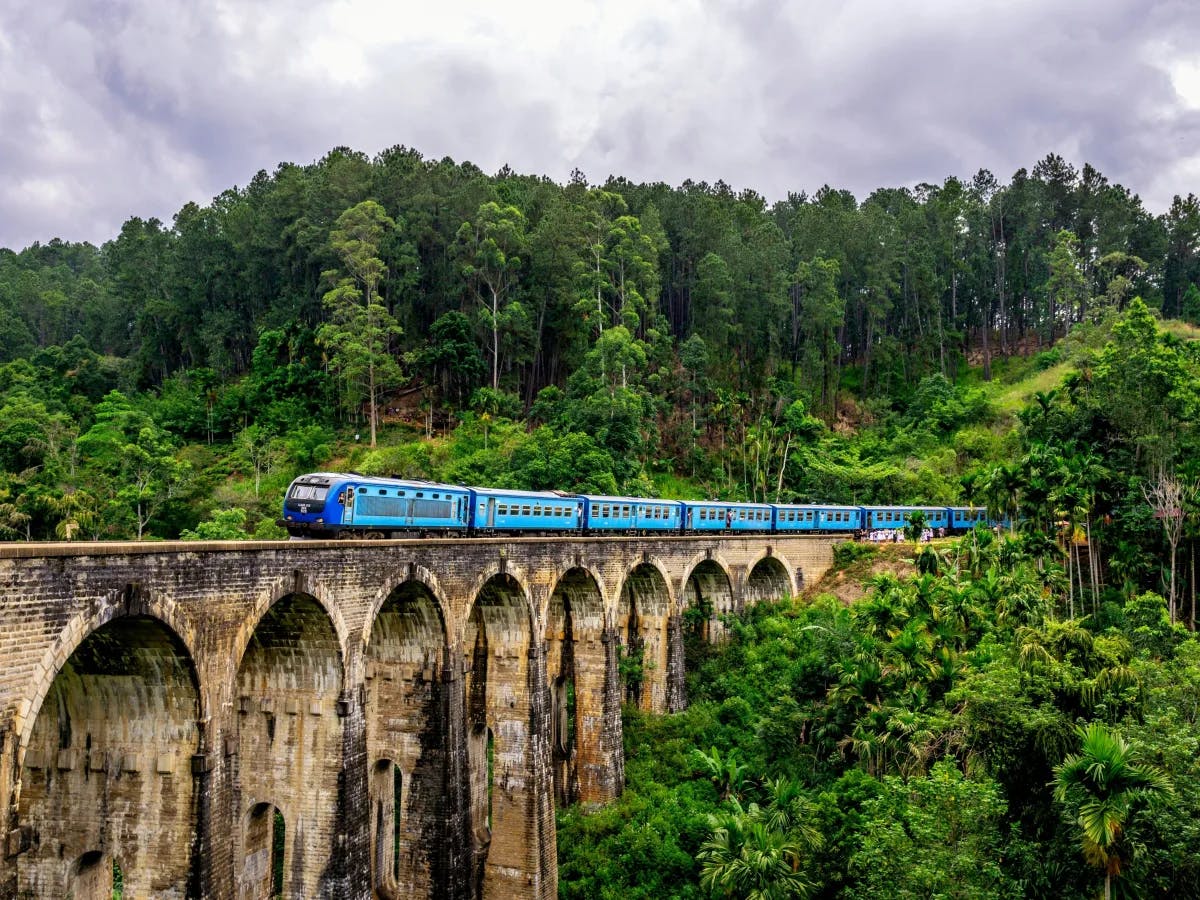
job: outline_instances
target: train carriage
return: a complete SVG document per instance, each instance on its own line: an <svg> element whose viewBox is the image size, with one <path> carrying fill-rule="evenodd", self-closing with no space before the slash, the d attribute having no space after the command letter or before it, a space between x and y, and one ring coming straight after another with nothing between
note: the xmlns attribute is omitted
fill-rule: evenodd
<svg viewBox="0 0 1200 900"><path fill-rule="evenodd" d="M926 527L933 529L949 529L949 509L944 507L906 506L865 506L865 530L897 530L905 528L909 522L909 517L916 512L924 513Z"/></svg>
<svg viewBox="0 0 1200 900"><path fill-rule="evenodd" d="M683 530L691 532L769 532L773 526L773 510L769 504L738 503L714 501L682 501L683 519Z"/></svg>
<svg viewBox="0 0 1200 900"><path fill-rule="evenodd" d="M990 526L996 524L988 515L986 509L978 507L949 507L950 523L949 528L952 533L963 533L968 531L976 525L982 523Z"/></svg>
<svg viewBox="0 0 1200 900"><path fill-rule="evenodd" d="M474 532L483 534L503 532L579 532L583 521L583 502L579 497L553 492L541 492L485 488L469 488L472 497L470 526Z"/></svg>
<svg viewBox="0 0 1200 900"><path fill-rule="evenodd" d="M811 504L775 504L775 530L783 533L792 532L822 532L853 533L862 530L863 511L861 507Z"/></svg>

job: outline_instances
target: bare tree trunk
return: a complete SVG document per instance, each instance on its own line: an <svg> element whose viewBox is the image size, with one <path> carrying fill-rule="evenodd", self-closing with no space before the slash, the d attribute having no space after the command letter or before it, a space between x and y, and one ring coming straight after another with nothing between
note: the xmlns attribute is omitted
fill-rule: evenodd
<svg viewBox="0 0 1200 900"><path fill-rule="evenodd" d="M498 295L495 289L491 288L492 300L492 314L491 318L493 342L493 362L492 385L492 390L498 390L498 357L499 353L498 324Z"/></svg>

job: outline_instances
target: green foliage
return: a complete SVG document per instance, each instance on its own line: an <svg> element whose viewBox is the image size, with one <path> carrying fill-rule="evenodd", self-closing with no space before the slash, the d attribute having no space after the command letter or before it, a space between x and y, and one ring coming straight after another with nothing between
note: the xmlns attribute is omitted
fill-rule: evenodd
<svg viewBox="0 0 1200 900"><path fill-rule="evenodd" d="M180 536L182 540L242 540L250 537L245 530L247 511L236 507L222 510L214 510L211 518L198 524L194 530L184 529Z"/></svg>
<svg viewBox="0 0 1200 900"><path fill-rule="evenodd" d="M1111 880L1121 875L1124 866L1141 848L1128 845L1123 836L1130 826L1130 819L1138 805L1153 804L1173 789L1159 769L1132 762L1130 746L1117 735L1111 734L1101 723L1092 723L1076 729L1083 746L1079 753L1068 756L1055 769L1055 799L1062 807L1066 818L1078 832L1084 857L1092 865L1101 869L1105 875L1105 897L1111 896Z"/></svg>
<svg viewBox="0 0 1200 900"><path fill-rule="evenodd" d="M860 560L870 560L878 554L878 546L871 543L863 543L848 541L834 545L833 552L834 566L839 569L843 569Z"/></svg>
<svg viewBox="0 0 1200 900"><path fill-rule="evenodd" d="M853 896L865 898L896 898L948 897L975 898L1020 897L1020 885L1003 871L1006 833L1003 826L1006 807L999 785L989 779L967 779L953 762L943 760L934 765L928 775L908 778L883 777L881 792L863 805L862 843L850 860L850 869L861 880Z"/></svg>

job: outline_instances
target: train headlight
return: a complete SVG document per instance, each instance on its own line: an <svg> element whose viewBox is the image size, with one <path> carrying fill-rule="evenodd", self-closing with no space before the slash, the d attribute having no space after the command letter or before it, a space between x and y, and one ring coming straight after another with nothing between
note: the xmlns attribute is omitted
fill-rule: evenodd
<svg viewBox="0 0 1200 900"><path fill-rule="evenodd" d="M323 524L323 520L324 521L322 517L318 517L316 520L316 524Z"/></svg>

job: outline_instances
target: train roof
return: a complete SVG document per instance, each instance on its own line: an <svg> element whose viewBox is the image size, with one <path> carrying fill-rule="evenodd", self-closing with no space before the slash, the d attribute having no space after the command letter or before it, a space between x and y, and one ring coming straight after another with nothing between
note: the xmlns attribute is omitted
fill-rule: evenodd
<svg viewBox="0 0 1200 900"><path fill-rule="evenodd" d="M323 473L311 473L297 477L294 481L311 483L315 481L327 480L331 483L337 481L350 481L361 484L382 485L418 489L467 491L465 487L415 479L407 479L388 476L373 476L351 473L321 472Z"/></svg>
<svg viewBox="0 0 1200 900"><path fill-rule="evenodd" d="M576 495L552 491L532 491L516 489L474 487L470 488L478 495L501 497L517 497L555 501L576 499Z"/></svg>
<svg viewBox="0 0 1200 900"><path fill-rule="evenodd" d="M826 509L845 510L860 510L862 506L851 504L806 503L795 502L797 503L775 503L770 505L780 508Z"/></svg>
<svg viewBox="0 0 1200 900"><path fill-rule="evenodd" d="M666 504L682 502L677 500L662 498L643 498L623 496L602 495L588 494L580 494L579 496L584 497L593 502L643 503Z"/></svg>
<svg viewBox="0 0 1200 900"><path fill-rule="evenodd" d="M924 505L914 504L912 505L867 505L863 508L870 510L903 510L916 509L925 510L930 509L943 510L950 507L934 504L928 504Z"/></svg>
<svg viewBox="0 0 1200 900"><path fill-rule="evenodd" d="M741 507L770 508L772 504L765 502L756 502L713 500L686 500L682 501L677 501L689 506L708 505L716 505L732 507Z"/></svg>

